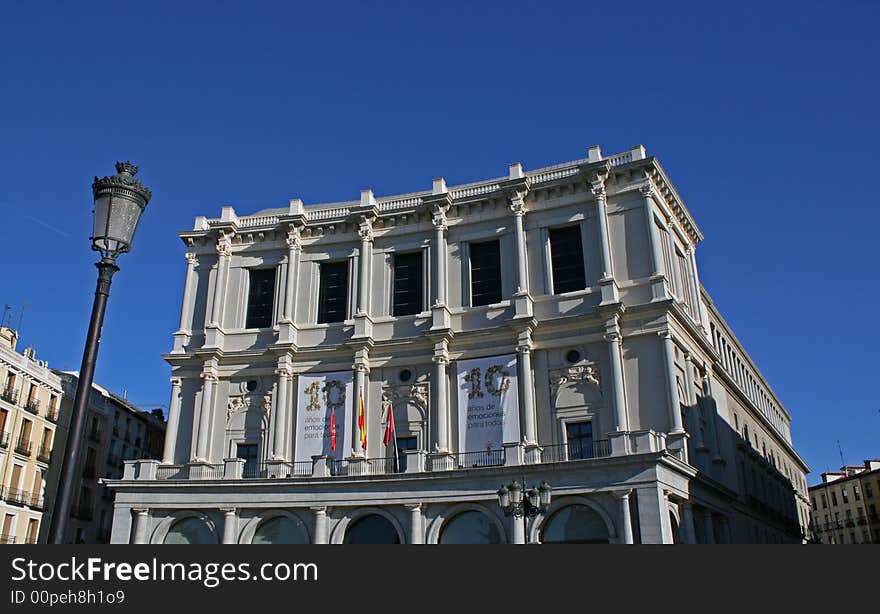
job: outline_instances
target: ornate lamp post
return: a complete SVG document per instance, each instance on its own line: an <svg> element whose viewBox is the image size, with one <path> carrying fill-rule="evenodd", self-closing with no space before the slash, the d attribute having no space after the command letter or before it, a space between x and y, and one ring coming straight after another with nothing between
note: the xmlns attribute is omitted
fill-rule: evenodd
<svg viewBox="0 0 880 614"><path fill-rule="evenodd" d="M91 238L93 250L100 253L101 259L96 265L99 271L98 279L88 332L81 365L59 483L59 488L53 507L53 516L48 539L49 543L60 544L64 542L73 495L76 465L87 414L86 407L93 379L103 320L113 274L119 270L115 262L119 255L129 251L138 222L151 196L151 191L134 177L139 168L129 162L116 162L117 174L100 179L96 176L92 186L94 198L94 230Z"/></svg>
<svg viewBox="0 0 880 614"><path fill-rule="evenodd" d="M515 481L506 486L502 486L497 492L500 506L505 516L523 519L523 525L525 540L528 544L528 518L532 518L547 511L550 505L552 492L551 486L544 480L538 487L528 488L524 477L521 483Z"/></svg>

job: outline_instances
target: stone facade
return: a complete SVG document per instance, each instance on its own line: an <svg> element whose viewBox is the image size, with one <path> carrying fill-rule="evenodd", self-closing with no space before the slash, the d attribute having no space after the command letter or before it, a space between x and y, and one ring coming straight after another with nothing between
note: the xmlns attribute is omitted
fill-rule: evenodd
<svg viewBox="0 0 880 614"><path fill-rule="evenodd" d="M804 465L791 444L790 418L701 285L694 255L702 234L658 161L639 146L607 158L594 146L586 158L530 172L513 163L504 177L455 187L438 178L425 192L381 198L364 189L358 201L306 206L300 201L245 217L224 206L220 219L197 218L194 229L180 234L188 250L180 325L167 360L172 368L170 413L162 461L130 462L117 490L112 542L216 541L238 543L276 540L267 527L284 525L287 539L320 543L354 541L367 524L383 525L390 540L408 543L463 541L599 541L629 543L801 542L809 522ZM515 356L520 437L475 460L461 449L455 373L460 361L503 355ZM346 370L365 405L366 450L357 420L350 422L336 455L296 460L296 430L300 377ZM502 516L495 491L513 480L553 485L551 509L524 522ZM397 254L421 254L421 307L409 315L395 316ZM482 305L475 255L486 240L498 240L498 296ZM341 263L342 322L322 323L327 289L321 275L328 263ZM248 328L254 300L254 271L270 269L271 315L264 326ZM389 404L394 410L396 435L410 438L403 473L383 441ZM256 459L236 459L245 443L253 447Z"/></svg>
<svg viewBox="0 0 880 614"><path fill-rule="evenodd" d="M49 528L43 513L47 506L46 494L51 491L51 484L47 478L51 460L54 467L60 464L61 456L54 448L56 440L56 424L59 419L62 390L60 379L48 367L45 362L38 360L30 348L19 354L16 349L18 336L16 330L3 326L0 331L0 431L0 544L37 543L41 530Z"/></svg>

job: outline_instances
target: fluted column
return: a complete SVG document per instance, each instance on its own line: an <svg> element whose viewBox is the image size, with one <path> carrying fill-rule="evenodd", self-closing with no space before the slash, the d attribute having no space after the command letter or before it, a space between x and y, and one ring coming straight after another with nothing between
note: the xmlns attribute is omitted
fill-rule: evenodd
<svg viewBox="0 0 880 614"><path fill-rule="evenodd" d="M621 529L620 533L621 543L626 544L634 544L634 539L631 519L630 500L630 496L632 489L620 492L615 492L614 494L618 501L619 511L619 520Z"/></svg>
<svg viewBox="0 0 880 614"><path fill-rule="evenodd" d="M434 390L435 405L437 420L435 431L435 451L440 452L449 452L448 435L449 412L448 395L448 381L447 374L448 356L444 343L443 348L435 351L433 358L435 365L434 379L432 383Z"/></svg>
<svg viewBox="0 0 880 614"><path fill-rule="evenodd" d="M199 462L207 462L208 458L209 436L209 432L213 407L213 391L214 383L217 379L215 374L211 372L204 372L202 375L203 380L201 404L201 409L199 413L199 421L197 431L197 444L196 453L192 460Z"/></svg>
<svg viewBox="0 0 880 614"><path fill-rule="evenodd" d="M272 459L282 461L287 459L285 440L286 432L286 423L289 405L288 399L289 383L291 374L286 365L282 365L274 372L278 377L276 402L273 414L274 428L273 450Z"/></svg>
<svg viewBox="0 0 880 614"><path fill-rule="evenodd" d="M298 230L294 227L290 228L286 241L288 247L285 291L282 322L294 322L296 309L296 294L299 276L298 271L301 248L301 242Z"/></svg>
<svg viewBox="0 0 880 614"><path fill-rule="evenodd" d="M181 332L191 333L193 309L192 300L195 289L194 287L195 277L194 270L197 263L197 255L193 252L187 252L185 255L187 262L187 269L185 281L179 328Z"/></svg>
<svg viewBox="0 0 880 614"><path fill-rule="evenodd" d="M602 279L613 279L612 259L610 245L610 237L608 229L607 210L607 197L604 182L594 182L592 192L596 200L597 212L597 219L599 227L599 236L601 257L602 273Z"/></svg>
<svg viewBox="0 0 880 614"><path fill-rule="evenodd" d="M369 291L369 278L370 264L372 257L372 245L373 239L372 220L365 216L362 217L359 229L359 235L361 239L361 244L359 254L360 267L359 276L359 288L357 306L357 314L369 314L370 310L369 304L370 300Z"/></svg>
<svg viewBox="0 0 880 614"><path fill-rule="evenodd" d="M313 511L315 519L315 527L313 539L314 544L327 544L329 541L328 520L327 515L327 508L323 506L309 508Z"/></svg>
<svg viewBox="0 0 880 614"><path fill-rule="evenodd" d="M220 508L220 511L224 513L224 518L222 542L224 544L233 544L237 543L238 510L235 508Z"/></svg>
<svg viewBox="0 0 880 614"><path fill-rule="evenodd" d="M624 380L621 356L621 336L619 330L615 327L605 334L605 338L608 343L608 347L612 377L614 405L615 427L615 431L626 431L628 427L626 404L625 399Z"/></svg>
<svg viewBox="0 0 880 614"><path fill-rule="evenodd" d="M218 326L222 325L224 307L227 287L229 262L231 258L232 251L230 239L222 234L217 244L218 261L216 267L216 273L214 291L214 297L211 315L209 322L211 325Z"/></svg>
<svg viewBox="0 0 880 614"><path fill-rule="evenodd" d="M662 266L663 260L661 252L661 240L658 234L653 211L653 194L654 190L651 185L641 187L639 191L643 199L645 215L645 221L649 246L651 276L663 275Z"/></svg>
<svg viewBox="0 0 880 614"><path fill-rule="evenodd" d="M447 272L446 267L447 251L446 232L448 227L445 209L439 208L435 208L432 219L435 230L434 250L435 262L435 294L433 304L439 306L445 306L447 299L446 295L447 285Z"/></svg>
<svg viewBox="0 0 880 614"><path fill-rule="evenodd" d="M520 337L520 342L516 348L520 379L520 403L522 418L522 435L525 439L525 444L537 444L536 425L536 418L534 402L534 382L531 363L531 350L532 344L530 331L526 330Z"/></svg>
<svg viewBox="0 0 880 614"><path fill-rule="evenodd" d="M670 434L681 434L685 432L682 423L676 376L674 349L674 344L670 331L664 331L661 335L667 380L667 399L671 429Z"/></svg>
<svg viewBox="0 0 880 614"><path fill-rule="evenodd" d="M424 535L422 519L422 503L417 503L415 504L407 504L404 506L410 513L410 544L424 544Z"/></svg>
<svg viewBox="0 0 880 614"><path fill-rule="evenodd" d="M176 443L179 425L180 409L180 405L181 401L180 396L182 382L180 378L171 378L172 387L169 405L168 419L165 432L162 463L165 464L173 464L176 448Z"/></svg>
<svg viewBox="0 0 880 614"><path fill-rule="evenodd" d="M143 508L134 508L132 511L134 515L133 528L132 532L134 544L147 544L149 535L149 509Z"/></svg>

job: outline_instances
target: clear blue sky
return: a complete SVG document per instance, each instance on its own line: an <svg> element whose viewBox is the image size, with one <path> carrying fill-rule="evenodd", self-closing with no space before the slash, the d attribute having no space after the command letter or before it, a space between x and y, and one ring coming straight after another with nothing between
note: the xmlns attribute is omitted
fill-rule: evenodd
<svg viewBox="0 0 880 614"><path fill-rule="evenodd" d="M167 404L169 368L162 360L178 322L185 263L177 231L191 228L194 215L216 216L224 203L245 214L301 196L306 202L352 199L368 186L380 195L427 188L437 175L453 184L500 175L513 160L532 168L581 157L592 143L613 154L641 142L664 165L707 237L698 250L702 280L792 416L795 444L816 473L839 466L838 439L850 464L880 455L880 400L876 399L878 331L878 141L880 8L873 2L726 3L722 10L713 3L475 3L374 3L299 8L292 2L5 3L0 28L0 243L3 269L0 303L14 304L13 325L26 301L21 339L54 367L78 369L96 275L89 246L92 176L112 174L116 159L134 160L154 195L113 288L95 380L141 404Z"/></svg>

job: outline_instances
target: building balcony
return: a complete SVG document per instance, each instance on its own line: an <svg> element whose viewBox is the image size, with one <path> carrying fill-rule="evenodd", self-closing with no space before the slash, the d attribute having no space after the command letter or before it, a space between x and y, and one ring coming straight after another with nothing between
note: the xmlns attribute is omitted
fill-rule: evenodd
<svg viewBox="0 0 880 614"><path fill-rule="evenodd" d="M8 447L10 438L10 433L6 432L5 432L1 434L0 435L0 449Z"/></svg>
<svg viewBox="0 0 880 614"><path fill-rule="evenodd" d="M28 502L30 498L29 494L22 490L5 487L0 490L0 498L11 504L24 505Z"/></svg>
<svg viewBox="0 0 880 614"><path fill-rule="evenodd" d="M27 456L30 456L32 448L32 443L30 439L19 438L16 442L14 448L17 453Z"/></svg>
<svg viewBox="0 0 880 614"><path fill-rule="evenodd" d="M47 411L46 416L47 419L52 422L57 422L59 413L57 408L53 407L49 407Z"/></svg>
<svg viewBox="0 0 880 614"><path fill-rule="evenodd" d="M45 509L44 499L37 494L31 494L24 503L33 509L41 511Z"/></svg>
<svg viewBox="0 0 880 614"><path fill-rule="evenodd" d="M0 534L0 544L16 544L16 539L13 534L7 534L3 533L5 534Z"/></svg>
<svg viewBox="0 0 880 614"><path fill-rule="evenodd" d="M52 454L52 446L42 445L39 449L36 456L38 461L48 464L50 462Z"/></svg>
<svg viewBox="0 0 880 614"><path fill-rule="evenodd" d="M24 409L29 412L35 415L39 415L40 403L39 399L28 399L24 405Z"/></svg>
<svg viewBox="0 0 880 614"><path fill-rule="evenodd" d="M9 387L6 388L0 389L0 399L1 399L11 404L15 405L18 403L18 399L20 391Z"/></svg>

